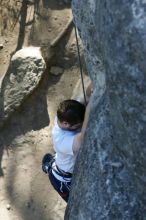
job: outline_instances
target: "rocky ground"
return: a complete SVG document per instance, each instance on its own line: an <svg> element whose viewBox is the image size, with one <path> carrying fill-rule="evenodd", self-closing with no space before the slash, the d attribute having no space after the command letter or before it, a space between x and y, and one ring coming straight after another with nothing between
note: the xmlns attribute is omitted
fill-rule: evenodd
<svg viewBox="0 0 146 220"><path fill-rule="evenodd" d="M72 96L72 92L79 77L79 72L77 58L77 54L75 42L74 32L71 26L55 50L55 55L48 65L45 75L39 86L35 91L25 102L21 107L8 121L0 132L0 162L1 166L0 187L0 220L56 220L63 219L66 204L53 189L49 182L47 176L41 171L41 161L44 154L48 152L53 152L51 135L51 131L57 106L59 102ZM11 55L20 44L23 37L23 45L27 46L31 44L35 46L48 46L56 38L71 19L71 10L68 4L62 1L58 1L52 0L44 6L44 12L37 10L37 14L41 13L47 16L41 19L44 19L44 25L37 29L33 24L34 8L34 4L30 4L27 8L27 22L28 24L25 29L25 36L20 36L19 35L21 19L16 20L16 23L12 30L8 29L4 35L1 32L0 70L1 81L8 67ZM52 64L54 66L59 66L61 69L59 76L50 70ZM49 61L48 56L45 60ZM44 3L47 1L41 1Z"/></svg>

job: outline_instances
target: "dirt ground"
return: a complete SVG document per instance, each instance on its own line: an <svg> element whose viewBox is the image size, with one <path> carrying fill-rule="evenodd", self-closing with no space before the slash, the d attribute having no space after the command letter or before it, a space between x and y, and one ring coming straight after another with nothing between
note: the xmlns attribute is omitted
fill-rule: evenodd
<svg viewBox="0 0 146 220"><path fill-rule="evenodd" d="M49 182L47 175L44 174L41 169L41 161L44 154L48 152L53 152L51 132L57 106L59 102L72 96L72 92L79 78L79 73L74 32L72 28L70 28L55 50L55 55L51 61L39 86L29 98L14 115L10 118L5 126L0 132L0 207L0 220L59 220L63 219L66 204L54 190ZM26 35L20 34L20 26L22 21L21 16L17 21L13 30L14 31L6 30L6 34L2 35L0 39L3 47L0 51L0 74L1 80L7 69L10 57L17 47L20 49L23 45L27 46L31 44L37 46L47 45L49 43L60 33L70 19L71 15L71 10L68 4L62 1L52 0L48 1L41 1L44 6L44 11L40 13L48 14L44 19L44 25L37 31L39 32L33 30L34 3L27 6L27 25L24 30L21 30ZM63 73L57 76L53 75L49 72L50 65L54 65L63 68Z"/></svg>

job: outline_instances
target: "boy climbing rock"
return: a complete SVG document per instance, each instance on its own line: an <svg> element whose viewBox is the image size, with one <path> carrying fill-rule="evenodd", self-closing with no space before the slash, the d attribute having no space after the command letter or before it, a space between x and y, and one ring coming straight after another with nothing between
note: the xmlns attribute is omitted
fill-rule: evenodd
<svg viewBox="0 0 146 220"><path fill-rule="evenodd" d="M56 152L54 156L47 154L43 157L42 168L44 172L48 173L50 181L54 188L67 203L68 201L71 184L71 180L74 166L77 154L82 143L84 138L86 128L88 121L90 109L90 100L86 108L84 104L83 104L75 100L65 100L59 104L57 111L57 116L55 120L54 126L52 131L53 145L55 152Z"/></svg>

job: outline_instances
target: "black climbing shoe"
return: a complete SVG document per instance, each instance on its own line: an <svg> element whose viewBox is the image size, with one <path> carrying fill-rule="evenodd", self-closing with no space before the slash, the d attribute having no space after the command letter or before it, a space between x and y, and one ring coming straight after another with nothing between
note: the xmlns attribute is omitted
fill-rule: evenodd
<svg viewBox="0 0 146 220"><path fill-rule="evenodd" d="M55 161L55 156L51 154L47 153L49 154L45 154L42 160L42 168L43 172L48 173L51 171L53 162Z"/></svg>

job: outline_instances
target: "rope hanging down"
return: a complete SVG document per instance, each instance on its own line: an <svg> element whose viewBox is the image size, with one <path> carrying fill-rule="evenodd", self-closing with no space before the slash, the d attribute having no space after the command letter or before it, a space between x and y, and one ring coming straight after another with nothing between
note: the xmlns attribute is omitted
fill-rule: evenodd
<svg viewBox="0 0 146 220"><path fill-rule="evenodd" d="M74 23L75 34L76 40L76 41L78 56L79 64L80 68L80 72L82 85L83 92L85 105L87 105L86 97L85 90L84 82L83 77L83 71L81 59L79 46L77 33L77 29Z"/></svg>

